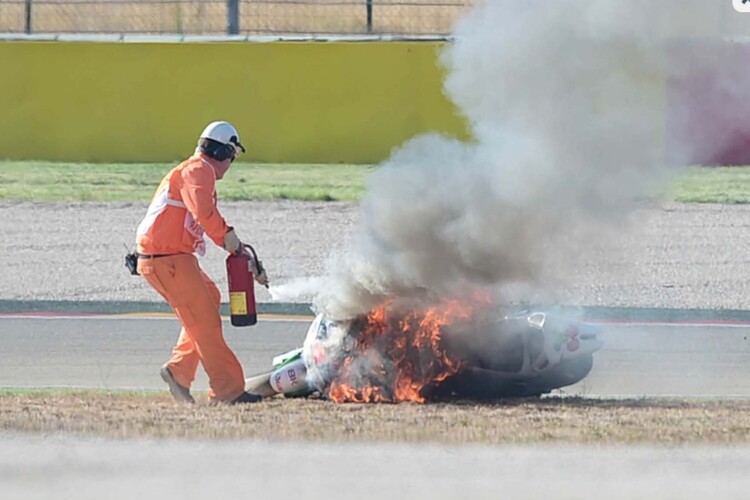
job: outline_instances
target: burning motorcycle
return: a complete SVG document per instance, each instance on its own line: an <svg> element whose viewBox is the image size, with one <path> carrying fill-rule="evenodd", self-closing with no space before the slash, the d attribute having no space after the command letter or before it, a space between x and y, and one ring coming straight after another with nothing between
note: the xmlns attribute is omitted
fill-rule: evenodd
<svg viewBox="0 0 750 500"><path fill-rule="evenodd" d="M594 325L543 312L531 312L499 316L493 308L467 309L449 301L427 309L406 309L387 304L356 320L343 322L331 320L321 313L312 321L302 347L273 358L271 370L247 379L246 389L268 397L279 393L289 397L318 395L336 402L420 402L453 399L490 399L539 396L556 389L577 383L588 375L593 366L593 353L601 349L600 328Z"/></svg>

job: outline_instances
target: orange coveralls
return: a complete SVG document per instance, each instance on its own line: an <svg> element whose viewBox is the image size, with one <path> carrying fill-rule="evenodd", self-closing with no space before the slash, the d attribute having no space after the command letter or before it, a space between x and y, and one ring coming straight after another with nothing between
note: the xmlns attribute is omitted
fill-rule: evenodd
<svg viewBox="0 0 750 500"><path fill-rule="evenodd" d="M244 375L240 362L224 340L220 312L220 293L215 284L201 269L193 252L203 255L205 251L204 232L218 245L224 247L224 235L230 229L217 209L216 180L216 167L226 171L226 165L203 154L197 153L170 171L163 179L153 198L146 215L137 230L137 252L154 258L138 258L138 271L159 294L170 304L183 327L167 366L179 384L189 389L194 380L200 360L210 380L210 399L229 402L244 392Z"/></svg>

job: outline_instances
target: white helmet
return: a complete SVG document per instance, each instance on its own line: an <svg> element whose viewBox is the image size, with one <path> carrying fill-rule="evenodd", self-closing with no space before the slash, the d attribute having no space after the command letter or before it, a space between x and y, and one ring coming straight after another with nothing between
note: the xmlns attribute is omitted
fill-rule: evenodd
<svg viewBox="0 0 750 500"><path fill-rule="evenodd" d="M230 143L239 154L239 151L245 152L245 147L240 143L239 135L235 127L227 121L216 121L209 124L203 131L200 136L201 139L205 138L210 139L224 145L229 145Z"/></svg>

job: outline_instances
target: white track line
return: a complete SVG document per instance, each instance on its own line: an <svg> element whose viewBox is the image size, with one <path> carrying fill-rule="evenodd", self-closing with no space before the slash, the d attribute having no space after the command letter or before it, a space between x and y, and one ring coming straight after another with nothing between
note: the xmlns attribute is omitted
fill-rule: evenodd
<svg viewBox="0 0 750 500"><path fill-rule="evenodd" d="M0 320L7 319L29 319L52 320L66 319L79 320L93 319L100 320L176 320L176 317L167 313L136 313L114 314L95 314L35 313L12 313L6 314L0 313ZM578 320L583 322L603 327L609 326L658 327L676 327L697 328L714 327L737 328L750 328L750 322L726 321L700 321L688 322L676 321L672 322L656 321L601 320ZM265 318L263 314L258 317L258 322L311 322L315 316L302 316L292 315L288 316L272 314ZM229 316L221 316L225 320L229 320Z"/></svg>
<svg viewBox="0 0 750 500"><path fill-rule="evenodd" d="M116 315L44 315L44 316L32 314L9 314L7 315L0 315L0 321L4 319L46 320L144 320L166 320L177 321L177 317L166 315L162 316ZM296 316L265 318L259 315L258 322L309 322L313 320L313 317L304 317ZM229 320L228 316L222 316L222 320Z"/></svg>

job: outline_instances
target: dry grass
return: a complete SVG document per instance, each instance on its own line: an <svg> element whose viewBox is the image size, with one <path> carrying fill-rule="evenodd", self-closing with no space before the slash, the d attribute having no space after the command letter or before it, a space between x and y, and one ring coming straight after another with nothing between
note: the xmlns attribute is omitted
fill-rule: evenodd
<svg viewBox="0 0 750 500"><path fill-rule="evenodd" d="M210 1L185 0L179 1L108 1L34 0L32 11L32 29L36 33L172 33L203 35L220 35L226 33L226 0ZM245 0L240 2L240 30L242 34L293 33L340 33L359 34L367 32L365 1L359 0ZM376 33L415 34L448 34L457 18L478 0L373 0L372 31ZM22 32L25 26L24 0L0 0L0 32Z"/></svg>
<svg viewBox="0 0 750 500"><path fill-rule="evenodd" d="M514 400L489 404L463 403L418 405L337 405L323 400L305 399L294 400L275 398L256 405L240 406L177 405L164 393L146 393L58 392L43 391L28 393L0 392L0 431L85 434L121 438L145 437L204 438L247 438L343 442L427 442L447 444L523 444L546 443L575 444L750 444L750 401L688 401L649 399L625 400L598 400L567 398L551 398L540 400Z"/></svg>

